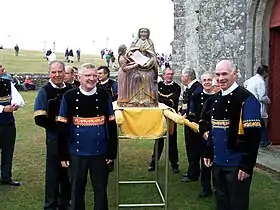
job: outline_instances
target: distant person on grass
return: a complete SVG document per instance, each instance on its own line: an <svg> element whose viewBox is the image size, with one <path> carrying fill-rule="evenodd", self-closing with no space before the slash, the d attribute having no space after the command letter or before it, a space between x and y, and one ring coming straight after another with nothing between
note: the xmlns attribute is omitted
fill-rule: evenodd
<svg viewBox="0 0 280 210"><path fill-rule="evenodd" d="M77 61L80 62L81 53L81 49L79 48L76 52L77 57Z"/></svg>
<svg viewBox="0 0 280 210"><path fill-rule="evenodd" d="M47 60L48 61L49 61L49 57L52 53L52 50L50 49L48 50L47 51L45 57Z"/></svg>
<svg viewBox="0 0 280 210"><path fill-rule="evenodd" d="M67 63L69 59L68 58L69 52L68 48L66 48L65 53L65 60Z"/></svg>
<svg viewBox="0 0 280 210"><path fill-rule="evenodd" d="M68 63L73 63L74 61L74 54L72 49L71 48L68 54Z"/></svg>
<svg viewBox="0 0 280 210"><path fill-rule="evenodd" d="M54 52L50 52L52 53L48 56L47 57L48 62L49 64L54 61L56 60L56 54Z"/></svg>
<svg viewBox="0 0 280 210"><path fill-rule="evenodd" d="M106 59L107 67L110 67L111 56L110 53L107 53L106 55Z"/></svg>
<svg viewBox="0 0 280 210"><path fill-rule="evenodd" d="M19 46L16 44L14 48L15 52L15 56L18 56L19 52Z"/></svg>
<svg viewBox="0 0 280 210"><path fill-rule="evenodd" d="M24 79L24 84L27 90L35 90L36 86L31 80L29 76L26 76L25 81Z"/></svg>

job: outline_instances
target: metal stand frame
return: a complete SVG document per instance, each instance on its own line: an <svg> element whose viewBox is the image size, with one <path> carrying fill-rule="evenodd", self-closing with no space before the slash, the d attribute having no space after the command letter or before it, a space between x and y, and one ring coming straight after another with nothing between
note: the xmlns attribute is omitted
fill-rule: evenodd
<svg viewBox="0 0 280 210"><path fill-rule="evenodd" d="M120 177L119 172L120 171L119 166L119 154L120 150L118 145L118 149L116 163L116 209L118 210L121 208L129 208L136 207L140 208L147 207L164 207L164 210L168 210L168 186L169 164L169 120L167 120L167 132L166 136L160 137L164 139L165 143L165 176L164 195L163 193L160 186L158 182L158 140L156 140L155 149L155 180L149 181L120 181L119 178ZM119 185L121 184L155 184L156 187L161 198L162 202L160 203L132 204L120 204L119 201ZM118 141L121 139L131 139L124 136L122 136L118 135Z"/></svg>

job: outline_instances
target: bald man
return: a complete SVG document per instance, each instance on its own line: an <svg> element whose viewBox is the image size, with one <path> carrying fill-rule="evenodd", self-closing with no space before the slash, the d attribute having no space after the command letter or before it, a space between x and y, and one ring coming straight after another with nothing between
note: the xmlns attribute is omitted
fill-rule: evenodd
<svg viewBox="0 0 280 210"><path fill-rule="evenodd" d="M211 105L210 122L205 122L210 124L209 131L205 131L204 138L211 142L204 159L204 164L208 167L213 166L213 174L215 183L217 210L248 210L249 206L249 194L253 171L256 161L260 139L261 127L260 104L254 95L236 83L236 71L231 60L223 60L216 65L215 75L221 90ZM208 138L210 133L211 138Z"/></svg>

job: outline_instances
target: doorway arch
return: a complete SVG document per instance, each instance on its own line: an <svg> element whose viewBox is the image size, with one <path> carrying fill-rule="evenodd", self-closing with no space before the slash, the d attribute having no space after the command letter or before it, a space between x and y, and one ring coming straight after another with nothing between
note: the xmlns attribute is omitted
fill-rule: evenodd
<svg viewBox="0 0 280 210"><path fill-rule="evenodd" d="M273 144L277 144L280 145L280 130L278 124L280 117L280 109L278 108L280 103L280 33L279 29L280 25L280 0L248 0L247 5L247 28L246 30L248 42L246 44L246 60L245 64L247 70L246 79L255 74L256 68L262 64L268 65L270 70L268 82L268 88L269 96L272 101L268 108L269 115L268 124L268 131L269 137Z"/></svg>

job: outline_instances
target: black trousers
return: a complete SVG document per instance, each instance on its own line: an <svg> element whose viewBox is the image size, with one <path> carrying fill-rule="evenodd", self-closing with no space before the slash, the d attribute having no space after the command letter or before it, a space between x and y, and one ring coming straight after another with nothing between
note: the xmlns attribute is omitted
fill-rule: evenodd
<svg viewBox="0 0 280 210"><path fill-rule="evenodd" d="M201 174L200 179L201 183L202 191L207 192L211 191L212 190L212 186L211 182L213 183L213 187L215 185L214 180L214 178L212 181L212 167L209 167L205 166L203 158L201 158Z"/></svg>
<svg viewBox="0 0 280 210"><path fill-rule="evenodd" d="M238 167L225 167L213 165L213 175L215 180L216 198L217 205L216 210L249 210L249 195L250 187L252 179L252 176L242 181L238 180Z"/></svg>
<svg viewBox="0 0 280 210"><path fill-rule="evenodd" d="M71 187L68 174L68 168L62 168L61 165L58 153L58 143L57 139L47 139L47 146L46 163L45 186L45 201L44 210L66 210L70 207L71 191Z"/></svg>
<svg viewBox="0 0 280 210"><path fill-rule="evenodd" d="M200 177L201 183L202 191L207 192L212 190L212 185L213 184L214 188L215 186L215 181L212 175L212 167L207 167L204 163L203 156L205 153L207 148L206 147L207 141L201 138L202 144L202 149L201 166L201 173ZM211 185L211 181L212 183Z"/></svg>
<svg viewBox="0 0 280 210"><path fill-rule="evenodd" d="M0 140L1 160L1 180L4 181L10 181L12 178L12 165L14 150L16 135L16 128L14 123L10 123L12 124L2 125L0 125Z"/></svg>
<svg viewBox="0 0 280 210"><path fill-rule="evenodd" d="M109 173L108 166L106 163L104 155L98 156L83 156L71 155L71 160L70 164L71 176L72 191L71 202L71 210L85 210L85 190L87 182L87 175L89 170L92 185L94 193L94 210L108 210L107 189Z"/></svg>
<svg viewBox="0 0 280 210"><path fill-rule="evenodd" d="M185 139L185 143L187 155L189 165L186 176L187 175L189 179L194 180L198 180L198 179L200 175L200 162L203 150L203 142L201 139L201 138L198 133L196 133L186 126L184 128Z"/></svg>
<svg viewBox="0 0 280 210"><path fill-rule="evenodd" d="M169 135L169 159L172 168L178 168L178 154L177 137L177 126L175 123L174 128L174 133L171 135ZM165 139L162 138L158 139L158 160L159 160L163 151L164 145L164 140ZM154 148L152 158L150 165L155 165L155 153L156 145L155 143Z"/></svg>

